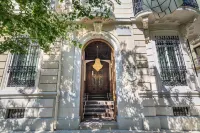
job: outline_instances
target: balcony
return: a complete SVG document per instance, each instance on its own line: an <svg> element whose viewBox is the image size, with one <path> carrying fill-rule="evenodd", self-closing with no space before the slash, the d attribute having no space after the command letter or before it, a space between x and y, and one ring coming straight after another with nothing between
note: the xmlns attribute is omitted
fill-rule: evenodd
<svg viewBox="0 0 200 133"><path fill-rule="evenodd" d="M135 16L139 13L147 11L149 11L151 10L147 8L143 8L143 0L134 0L133 4L134 2L134 14Z"/></svg>
<svg viewBox="0 0 200 133"><path fill-rule="evenodd" d="M143 5L143 0L134 0L133 4L134 2L134 15L136 16L141 13L148 12L151 10L146 7L145 9ZM182 7L186 7L193 8L198 10L199 8L198 4L196 0L183 0L183 4Z"/></svg>
<svg viewBox="0 0 200 133"><path fill-rule="evenodd" d="M110 0L106 0L103 8L95 7L91 8L92 16L96 16L95 18L91 18L87 17L81 18L81 21L85 23L92 23L97 21L100 22L107 23L113 21L115 19L114 14L114 3ZM72 11L73 9L72 1L71 3L70 0L63 0L62 2L58 0L51 0L51 7L50 5L51 10L54 10L61 13L66 13L66 14ZM84 5L86 7L90 7L89 3L88 5L88 0L79 0L81 5ZM108 9L110 10L109 14L107 14L106 15L105 10ZM108 15L108 17L104 17L104 18L101 16L105 16ZM98 14L98 16L95 15Z"/></svg>
<svg viewBox="0 0 200 133"><path fill-rule="evenodd" d="M82 21L86 23L91 23L98 22L107 23L111 22L115 19L114 12L114 3L110 0L106 0L104 6L104 8L94 7L91 9L93 17L94 16L96 16L96 17L91 19L91 18L88 17L82 18ZM105 9L109 9L110 11L108 15L108 17L103 17L107 15L105 12ZM87 6L86 0L81 0L81 2L82 4ZM95 15L99 14L98 16Z"/></svg>
<svg viewBox="0 0 200 133"><path fill-rule="evenodd" d="M198 4L196 0L184 0L183 3L183 5L181 6L185 7L183 6L188 7L186 6L191 7L196 9L200 9L199 8Z"/></svg>

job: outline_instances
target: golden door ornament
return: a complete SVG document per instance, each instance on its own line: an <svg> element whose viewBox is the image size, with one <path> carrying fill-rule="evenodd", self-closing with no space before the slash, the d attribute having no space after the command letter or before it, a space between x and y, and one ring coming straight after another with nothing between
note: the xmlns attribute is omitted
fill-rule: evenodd
<svg viewBox="0 0 200 133"><path fill-rule="evenodd" d="M100 58L98 58L98 45L97 48L97 59L96 57L95 62L93 66L93 67L97 72L102 69L103 66L100 61Z"/></svg>

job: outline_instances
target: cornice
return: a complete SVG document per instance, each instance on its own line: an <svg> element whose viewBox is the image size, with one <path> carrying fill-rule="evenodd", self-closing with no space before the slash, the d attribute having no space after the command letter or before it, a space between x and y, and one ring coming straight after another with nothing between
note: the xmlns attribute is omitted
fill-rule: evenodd
<svg viewBox="0 0 200 133"><path fill-rule="evenodd" d="M179 92L178 91L176 92L172 92L168 91L164 92L163 90L163 92L155 91L141 91L140 93L139 91L139 96L143 98L164 98L179 97L185 97L189 98L194 97L200 97L200 92L196 91Z"/></svg>

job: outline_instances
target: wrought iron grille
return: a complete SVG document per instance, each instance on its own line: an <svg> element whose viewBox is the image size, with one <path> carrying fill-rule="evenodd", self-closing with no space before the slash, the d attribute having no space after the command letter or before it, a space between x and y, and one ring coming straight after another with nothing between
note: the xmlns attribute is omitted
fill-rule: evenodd
<svg viewBox="0 0 200 133"><path fill-rule="evenodd" d="M36 68L38 62L38 58L39 48L37 45L33 45L35 46L31 46L28 50L28 53L26 54L16 54L12 55L12 59L10 61L8 68L8 72L9 74L7 86L10 87L31 87L35 86Z"/></svg>
<svg viewBox="0 0 200 133"><path fill-rule="evenodd" d="M199 8L198 4L196 0L183 0L183 5L181 6L189 6L195 8L199 9L197 8Z"/></svg>
<svg viewBox="0 0 200 133"><path fill-rule="evenodd" d="M174 116L188 116L189 114L189 107L173 107L173 112Z"/></svg>
<svg viewBox="0 0 200 133"><path fill-rule="evenodd" d="M143 11L147 10L148 9L144 9L143 6L143 0L133 0L134 8L134 13L135 15L140 12ZM199 9L199 8L198 4L196 0L183 0L183 5L181 6L187 6L192 7L198 9Z"/></svg>
<svg viewBox="0 0 200 133"><path fill-rule="evenodd" d="M134 13L135 15L141 11L143 11L143 0L133 0L134 2Z"/></svg>
<svg viewBox="0 0 200 133"><path fill-rule="evenodd" d="M181 85L186 85L186 67L184 63L183 56L180 46L179 37L177 36L156 36L156 47L159 61L160 69L161 73L160 73L162 81L164 85L174 86Z"/></svg>
<svg viewBox="0 0 200 133"><path fill-rule="evenodd" d="M24 118L25 110L26 109L8 109L7 119L8 118Z"/></svg>

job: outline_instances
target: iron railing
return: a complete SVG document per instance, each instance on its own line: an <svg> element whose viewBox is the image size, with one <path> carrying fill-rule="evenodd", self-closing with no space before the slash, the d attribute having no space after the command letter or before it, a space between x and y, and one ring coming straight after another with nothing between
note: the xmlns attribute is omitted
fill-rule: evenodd
<svg viewBox="0 0 200 133"><path fill-rule="evenodd" d="M196 0L183 0L183 5L181 6L187 6L192 7L198 9L199 7L199 6Z"/></svg>
<svg viewBox="0 0 200 133"><path fill-rule="evenodd" d="M139 13L139 12L146 11L149 9L144 9L143 6L143 0L133 0L134 8L134 13L135 15ZM187 6L192 7L198 9L199 9L199 6L196 0L183 0L183 5L181 6Z"/></svg>
<svg viewBox="0 0 200 133"><path fill-rule="evenodd" d="M189 107L173 107L173 112L174 116L188 116L189 114Z"/></svg>
<svg viewBox="0 0 200 133"><path fill-rule="evenodd" d="M159 62L160 70L160 74L163 84L166 85L171 86L186 85L186 67L184 63L183 56L181 49L179 45L180 44L178 36L156 36L155 38L156 46Z"/></svg>
<svg viewBox="0 0 200 133"><path fill-rule="evenodd" d="M8 118L24 118L25 110L26 109L8 109L7 119Z"/></svg>
<svg viewBox="0 0 200 133"><path fill-rule="evenodd" d="M34 87L35 85L36 69L38 60L38 56L39 50L38 46L31 46L29 49L27 54L14 54L11 59L8 68L8 72L9 76L7 86L10 87Z"/></svg>
<svg viewBox="0 0 200 133"><path fill-rule="evenodd" d="M143 0L133 0L134 6L134 13L135 15L140 12L143 11L144 11L143 6Z"/></svg>
<svg viewBox="0 0 200 133"><path fill-rule="evenodd" d="M55 11L56 10L59 8L63 10L65 10L69 9L69 7L72 3L71 4L70 0L63 0L60 4L60 1L58 0L50 0L50 9Z"/></svg>
<svg viewBox="0 0 200 133"><path fill-rule="evenodd" d="M182 85L186 85L186 80L185 76L186 72L186 67L184 66L179 66L181 67L173 68L163 67L161 71L161 76L163 84L169 86L175 86Z"/></svg>

